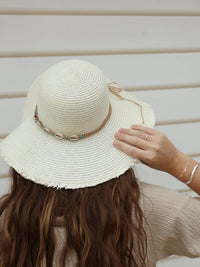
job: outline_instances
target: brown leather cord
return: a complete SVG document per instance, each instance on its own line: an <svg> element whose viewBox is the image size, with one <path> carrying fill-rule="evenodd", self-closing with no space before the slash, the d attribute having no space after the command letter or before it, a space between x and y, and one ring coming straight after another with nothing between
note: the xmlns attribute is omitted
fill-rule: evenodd
<svg viewBox="0 0 200 267"><path fill-rule="evenodd" d="M108 85L110 91L114 94L119 98L122 100L124 99L128 101L130 101L134 103L139 106L140 106L140 110L143 122L144 125L144 118L142 112L142 106L138 103L130 99L122 97L122 96L118 94L119 92L124 91L116 84L118 83L112 82L108 82L108 84L111 83L113 83L117 85L118 86L114 86Z"/></svg>
<svg viewBox="0 0 200 267"><path fill-rule="evenodd" d="M57 137L59 139L64 139L72 141L78 140L89 136L95 133L101 129L106 123L110 117L112 109L111 107L111 103L109 101L109 110L108 114L101 125L96 129L95 130L88 133L83 134L79 135L75 135L67 136L63 134L59 133L56 133L51 130L50 129L45 127L41 121L39 120L38 115L37 109L37 105L36 105L34 117L35 118L35 122L45 131L53 136Z"/></svg>
<svg viewBox="0 0 200 267"><path fill-rule="evenodd" d="M111 103L109 100L109 110L108 114L102 123L98 128L91 132L79 135L75 135L67 136L61 133L56 133L54 132L50 129L44 126L42 122L39 119L38 115L38 111L37 104L36 105L34 115L35 122L46 132L51 135L54 136L59 139L63 139L72 141L76 141L80 139L82 139L91 135L97 132L102 128L103 128L106 123L109 119L112 111ZM125 98L118 94L123 90L114 82L108 82L108 87L110 91L111 92L115 95L122 100L124 99L128 101L130 101L140 106L141 115L143 120L143 125L144 123L144 118L142 112L142 106L136 102L127 98ZM109 84L114 84L112 83L116 84L113 86Z"/></svg>

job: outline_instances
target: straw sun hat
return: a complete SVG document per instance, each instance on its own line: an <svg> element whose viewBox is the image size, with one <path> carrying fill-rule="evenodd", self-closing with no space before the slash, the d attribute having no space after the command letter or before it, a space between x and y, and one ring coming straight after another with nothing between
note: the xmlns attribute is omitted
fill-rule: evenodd
<svg viewBox="0 0 200 267"><path fill-rule="evenodd" d="M57 188L69 188L73 189L78 188L92 186L105 182L113 178L117 178L129 168L135 165L139 160L130 156L113 146L113 142L115 138L114 133L123 127L130 128L131 124L142 124L152 128L155 124L155 116L151 105L138 99L133 95L121 89L117 83L111 81L105 77L103 73L96 65L84 60L73 59L59 62L50 67L36 78L31 87L28 93L24 107L23 119L17 128L12 131L0 144L0 154L6 162L25 178L29 179L40 184Z"/></svg>

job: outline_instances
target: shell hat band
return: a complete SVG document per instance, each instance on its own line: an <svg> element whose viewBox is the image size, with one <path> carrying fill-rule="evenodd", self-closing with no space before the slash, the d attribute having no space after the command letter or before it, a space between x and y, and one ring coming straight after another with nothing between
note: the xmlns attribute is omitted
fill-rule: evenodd
<svg viewBox="0 0 200 267"><path fill-rule="evenodd" d="M36 124L48 134L53 136L59 139L62 139L72 141L77 141L81 139L89 136L96 133L97 132L104 127L104 126L109 119L111 114L112 110L111 102L109 100L109 111L106 117L102 123L98 128L93 131L79 135L74 134L70 136L67 136L62 133L57 133L53 131L49 128L45 126L44 125L39 119L37 104L36 105L33 118L34 118ZM143 122L144 124L144 118L142 112L142 106L138 103L134 101L127 98L125 98L118 94L122 91L122 90L116 82L108 82L108 87L110 92L114 94L122 100L124 99L132 102L140 106L140 109ZM113 84L115 85L110 85Z"/></svg>

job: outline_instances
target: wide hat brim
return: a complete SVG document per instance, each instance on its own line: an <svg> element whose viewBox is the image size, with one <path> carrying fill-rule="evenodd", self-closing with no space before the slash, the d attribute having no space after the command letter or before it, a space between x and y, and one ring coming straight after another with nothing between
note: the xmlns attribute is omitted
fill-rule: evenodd
<svg viewBox="0 0 200 267"><path fill-rule="evenodd" d="M42 185L58 188L72 188L70 189L81 188L96 185L118 177L131 167L141 161L128 155L117 148L113 146L114 134L121 128L130 128L131 124L140 124L153 128L155 124L155 115L151 105L139 99L133 95L123 90L120 95L135 101L142 106L142 111L144 119L144 124L143 123L139 106L124 99L122 100L109 91L109 95L112 108L111 116L102 129L90 136L77 141L60 140L48 134L37 125L33 118L34 111L37 101L39 80L42 74L33 83L28 93L24 108L24 112L22 121L19 126L10 133L0 144L0 154L5 161L19 173L24 177Z"/></svg>

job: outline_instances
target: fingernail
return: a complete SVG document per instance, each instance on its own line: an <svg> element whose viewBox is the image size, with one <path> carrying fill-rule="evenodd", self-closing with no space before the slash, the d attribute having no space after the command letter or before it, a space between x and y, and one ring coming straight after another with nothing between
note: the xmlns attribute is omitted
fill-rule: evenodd
<svg viewBox="0 0 200 267"><path fill-rule="evenodd" d="M114 145L117 146L118 146L119 142L116 140L114 140Z"/></svg>
<svg viewBox="0 0 200 267"><path fill-rule="evenodd" d="M124 132L124 129L122 128L120 128L119 132Z"/></svg>
<svg viewBox="0 0 200 267"><path fill-rule="evenodd" d="M133 128L137 125L132 124L134 125L131 125L131 128Z"/></svg>
<svg viewBox="0 0 200 267"><path fill-rule="evenodd" d="M118 138L119 138L119 132L117 132L113 135Z"/></svg>

